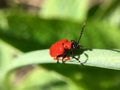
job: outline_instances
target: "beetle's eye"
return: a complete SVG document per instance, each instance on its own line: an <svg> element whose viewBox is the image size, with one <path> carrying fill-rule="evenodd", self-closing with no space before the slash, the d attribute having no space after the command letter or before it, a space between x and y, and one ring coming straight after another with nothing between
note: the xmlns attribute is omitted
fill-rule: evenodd
<svg viewBox="0 0 120 90"><path fill-rule="evenodd" d="M78 48L78 46L77 42L76 42L72 40L72 48Z"/></svg>
<svg viewBox="0 0 120 90"><path fill-rule="evenodd" d="M72 43L72 48L77 48L77 44L76 43Z"/></svg>

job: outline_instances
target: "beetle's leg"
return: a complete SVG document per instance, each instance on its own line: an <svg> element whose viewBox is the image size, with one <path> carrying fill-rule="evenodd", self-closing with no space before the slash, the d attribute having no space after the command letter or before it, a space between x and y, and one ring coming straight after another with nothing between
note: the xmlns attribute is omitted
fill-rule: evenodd
<svg viewBox="0 0 120 90"><path fill-rule="evenodd" d="M58 65L59 63L59 59L57 59L61 56L57 56L56 58L57 62Z"/></svg>
<svg viewBox="0 0 120 90"><path fill-rule="evenodd" d="M83 64L87 62L88 58L88 56L85 52L84 54L87 58L83 63Z"/></svg>
<svg viewBox="0 0 120 90"><path fill-rule="evenodd" d="M91 52L92 49L84 47L85 46L79 45L79 49L86 50L90 50Z"/></svg>
<svg viewBox="0 0 120 90"><path fill-rule="evenodd" d="M79 49L86 49L84 46L80 45L79 44Z"/></svg>
<svg viewBox="0 0 120 90"><path fill-rule="evenodd" d="M65 60L64 59L66 56L66 54L62 54L64 55L59 55L56 57L57 63L58 65L59 63L59 57L62 57L62 63L65 64Z"/></svg>
<svg viewBox="0 0 120 90"><path fill-rule="evenodd" d="M62 63L65 64L65 60L63 59L62 58Z"/></svg>
<svg viewBox="0 0 120 90"><path fill-rule="evenodd" d="M57 64L59 64L59 60L57 60Z"/></svg>
<svg viewBox="0 0 120 90"><path fill-rule="evenodd" d="M64 59L67 55L68 54L63 54L62 62L64 65L66 61Z"/></svg>
<svg viewBox="0 0 120 90"><path fill-rule="evenodd" d="M73 58L77 61L83 66L85 65L79 60L79 59L74 56L71 57Z"/></svg>
<svg viewBox="0 0 120 90"><path fill-rule="evenodd" d="M84 65L79 59L74 56L73 51L72 49L71 52L72 58L73 58L79 62L82 66Z"/></svg>

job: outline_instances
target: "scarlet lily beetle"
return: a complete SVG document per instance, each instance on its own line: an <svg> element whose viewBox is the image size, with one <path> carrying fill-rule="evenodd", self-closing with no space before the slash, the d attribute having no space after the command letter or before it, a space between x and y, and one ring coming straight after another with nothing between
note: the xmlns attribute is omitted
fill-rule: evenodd
<svg viewBox="0 0 120 90"><path fill-rule="evenodd" d="M82 28L80 34L80 35L77 42L73 40L69 41L66 39L65 39L58 41L51 45L50 49L49 50L50 56L53 57L54 60L57 60L57 63L59 63L59 60L62 60L63 63L69 60L70 60L70 56L78 61L79 61L79 62L79 63L83 64L81 63L78 58L76 58L73 54L73 50L79 49L82 48L79 44L80 41L85 27L86 23L83 23Z"/></svg>

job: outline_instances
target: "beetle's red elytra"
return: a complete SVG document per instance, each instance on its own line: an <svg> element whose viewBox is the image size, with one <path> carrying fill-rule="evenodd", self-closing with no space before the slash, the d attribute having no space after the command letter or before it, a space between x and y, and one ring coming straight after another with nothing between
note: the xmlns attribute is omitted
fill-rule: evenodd
<svg viewBox="0 0 120 90"><path fill-rule="evenodd" d="M49 53L52 58L53 56L53 60L57 60L58 63L60 59L61 60L62 60L63 63L68 60L70 60L70 55L73 59L74 57L77 61L80 60L73 55L73 50L79 49L80 47L79 43L83 33L85 26L86 23L84 23L82 27L82 30L81 30L79 38L77 42L73 40L70 41L66 39L63 39L54 43L55 44L52 44L49 50Z"/></svg>
<svg viewBox="0 0 120 90"><path fill-rule="evenodd" d="M56 56L63 55L64 54L66 50L70 50L72 47L72 42L67 40L68 39L65 39L58 41L51 46L50 49L50 54L52 58L53 56L54 60L60 60L64 59L65 60L69 60L70 58L66 56L66 57L63 58L63 56L58 57Z"/></svg>

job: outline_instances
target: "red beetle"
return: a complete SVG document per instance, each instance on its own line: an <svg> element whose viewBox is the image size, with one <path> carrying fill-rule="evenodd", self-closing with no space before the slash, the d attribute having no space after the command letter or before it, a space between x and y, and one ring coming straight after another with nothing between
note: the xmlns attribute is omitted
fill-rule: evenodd
<svg viewBox="0 0 120 90"><path fill-rule="evenodd" d="M73 59L74 58L78 61L80 62L78 58L76 58L73 54L73 50L77 49L81 48L80 47L79 43L83 33L85 26L86 23L84 23L82 27L82 29L79 37L78 42L77 42L73 40L69 41L66 39L61 40L56 42L57 43L52 44L52 46L51 46L49 51L51 58L52 56L55 61L56 59L58 64L60 59L61 60L62 60L63 63L68 60L70 60L70 55Z"/></svg>

